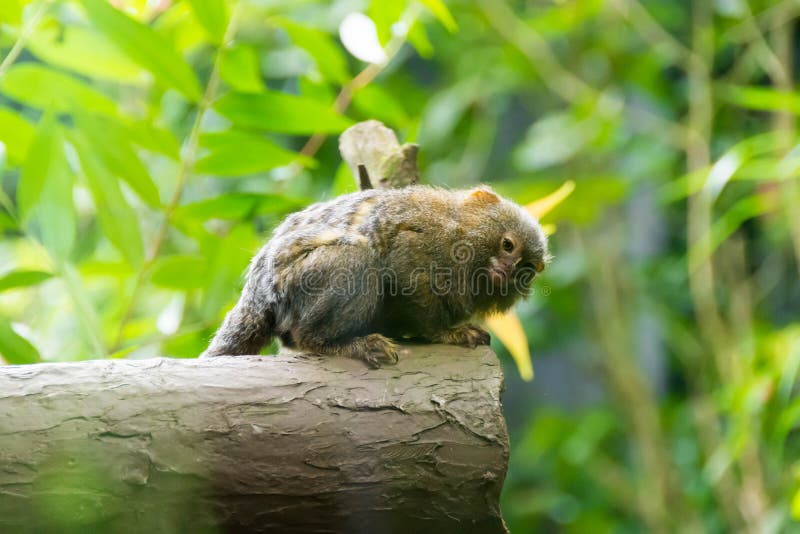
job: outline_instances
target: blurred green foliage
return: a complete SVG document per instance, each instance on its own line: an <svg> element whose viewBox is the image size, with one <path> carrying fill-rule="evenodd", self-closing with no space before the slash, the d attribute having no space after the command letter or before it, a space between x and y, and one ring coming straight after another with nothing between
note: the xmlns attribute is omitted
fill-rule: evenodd
<svg viewBox="0 0 800 534"><path fill-rule="evenodd" d="M418 1L150 0L3 0L0 4L0 230L0 353L7 363L164 355L194 358L237 297L248 260L282 216L309 203L354 189L354 181L339 157L334 136L357 120L377 118L420 146L424 181L455 187L486 181L523 204L572 179L578 188L545 222L558 224L552 247L556 257L533 298L518 309L531 342L538 379L523 384L510 366L505 404L512 438L511 464L503 498L504 515L513 532L792 531L800 514L800 397L796 392L800 363L800 197L795 72L799 48L795 30L800 7L795 1L742 0L678 2L647 0ZM366 65L344 49L338 31L344 16L358 10L372 18L387 62Z"/></svg>

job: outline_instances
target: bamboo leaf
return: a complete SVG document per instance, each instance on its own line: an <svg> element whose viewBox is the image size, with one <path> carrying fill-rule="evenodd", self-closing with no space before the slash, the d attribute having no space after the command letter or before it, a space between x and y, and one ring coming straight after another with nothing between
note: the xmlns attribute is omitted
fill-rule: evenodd
<svg viewBox="0 0 800 534"><path fill-rule="evenodd" d="M53 163L50 156L61 149L59 145L60 140L56 133L57 121L53 114L46 114L40 121L22 170L17 190L17 203L21 219L25 221L31 216L34 205L38 202Z"/></svg>
<svg viewBox="0 0 800 534"><path fill-rule="evenodd" d="M207 320L214 318L225 305L235 299L238 293L237 288L241 287L246 267L254 251L250 249L255 245L255 236L251 225L242 224L235 227L214 247L214 252L208 261L209 271L214 274L207 286L201 308L201 316Z"/></svg>
<svg viewBox="0 0 800 534"><path fill-rule="evenodd" d="M146 150L164 155L174 160L180 160L180 147L178 142L173 133L167 129L143 120L135 120L133 121L126 121L124 124L116 123L117 127L124 136L129 138L131 142Z"/></svg>
<svg viewBox="0 0 800 534"><path fill-rule="evenodd" d="M116 115L117 106L115 102L100 92L71 76L40 64L30 63L24 63L12 66L0 81L0 91L19 102L33 107L60 112L67 112L73 109L77 109L110 115Z"/></svg>
<svg viewBox="0 0 800 534"><path fill-rule="evenodd" d="M229 86L238 91L249 93L257 93L263 91L265 88L261 75L258 55L253 47L239 44L233 47L223 49L220 53L220 76Z"/></svg>
<svg viewBox="0 0 800 534"><path fill-rule="evenodd" d="M35 127L16 112L8 108L0 106L0 140L5 146L9 162L13 165L19 165L24 161L31 143L35 135Z"/></svg>
<svg viewBox="0 0 800 534"><path fill-rule="evenodd" d="M201 97L200 85L193 71L180 55L171 47L169 43L151 28L129 17L105 0L82 0L83 5L92 24L99 30L129 58L153 74L156 80L166 86L176 89L192 101L199 101Z"/></svg>
<svg viewBox="0 0 800 534"><path fill-rule="evenodd" d="M387 123L399 128L405 127L410 121L408 115L400 102L383 88L377 85L370 84L359 89L353 96L353 106L365 115Z"/></svg>
<svg viewBox="0 0 800 534"><path fill-rule="evenodd" d="M51 27L38 30L28 41L28 47L32 53L45 62L92 78L114 82L131 83L142 83L144 73L142 68L131 60L104 36L93 29L77 26Z"/></svg>
<svg viewBox="0 0 800 534"><path fill-rule="evenodd" d="M780 91L773 88L749 86L740 86L729 84L718 84L717 89L718 96L732 104L744 108L765 111L787 111L800 115L800 96L795 92Z"/></svg>
<svg viewBox="0 0 800 534"><path fill-rule="evenodd" d="M231 193L181 206L178 211L181 216L190 217L204 220L212 218L229 219L244 219L258 214L273 213L286 213L308 205L309 199L297 199L275 194L239 193Z"/></svg>
<svg viewBox="0 0 800 534"><path fill-rule="evenodd" d="M5 361L11 364L25 364L36 363L42 360L36 348L27 340L14 331L9 320L0 316L0 353Z"/></svg>
<svg viewBox="0 0 800 534"><path fill-rule="evenodd" d="M34 286L52 277L51 273L41 271L25 270L16 270L6 274L0 278L0 292L11 289Z"/></svg>
<svg viewBox="0 0 800 534"><path fill-rule="evenodd" d="M292 134L339 133L352 124L350 120L336 112L330 107L312 99L273 91L257 94L230 93L224 96L216 103L215 110L235 123L243 126L276 132Z"/></svg>
<svg viewBox="0 0 800 534"><path fill-rule="evenodd" d="M209 150L208 154L197 161L195 168L196 172L206 174L237 176L261 172L298 161L308 166L314 164L313 160L300 154L287 150L261 136L252 135L234 131L222 132L202 135L201 145ZM241 156L247 153L247 157Z"/></svg>
<svg viewBox="0 0 800 534"><path fill-rule="evenodd" d="M37 203L33 209L34 213L30 222L35 234L39 236L41 242L54 258L63 261L68 259L75 241L77 226L77 218L73 198L73 176L65 156L63 148L63 136L60 129L56 129L51 151L48 155L38 154L31 150L29 157L46 157L50 158L48 169L43 188Z"/></svg>
<svg viewBox="0 0 800 534"><path fill-rule="evenodd" d="M18 25L21 21L22 12L24 0L3 0L0 4L0 23L5 24Z"/></svg>
<svg viewBox="0 0 800 534"><path fill-rule="evenodd" d="M145 167L131 146L131 137L122 125L116 121L107 120L101 117L78 113L76 116L78 125L90 146L91 150L100 157L102 162L113 174L122 179L136 192L139 197L152 207L160 206L160 196L158 190Z"/></svg>
<svg viewBox="0 0 800 534"><path fill-rule="evenodd" d="M137 268L142 264L144 257L144 249L137 216L135 211L131 208L125 200L116 178L111 175L103 166L94 149L80 132L76 132L71 138L78 154L82 169L94 201L100 223L105 235L131 266Z"/></svg>
<svg viewBox="0 0 800 534"><path fill-rule="evenodd" d="M286 19L281 19L278 24L288 33L291 40L298 46L306 51L313 59L320 73L327 79L343 85L349 78L346 59L329 34L322 31L303 26Z"/></svg>
<svg viewBox="0 0 800 534"><path fill-rule="evenodd" d="M176 255L160 258L154 265L151 279L154 284L163 287L172 289L187 290L205 287L208 281L208 259L202 256L182 255Z"/></svg>
<svg viewBox="0 0 800 534"><path fill-rule="evenodd" d="M216 44L222 43L228 24L228 9L225 0L189 0L193 12L196 18Z"/></svg>

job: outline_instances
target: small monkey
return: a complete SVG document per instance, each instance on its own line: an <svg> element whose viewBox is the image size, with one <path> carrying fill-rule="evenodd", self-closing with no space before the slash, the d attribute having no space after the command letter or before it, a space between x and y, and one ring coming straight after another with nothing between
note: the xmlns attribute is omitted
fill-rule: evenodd
<svg viewBox="0 0 800 534"><path fill-rule="evenodd" d="M285 346L317 353L360 358L373 367L398 361L396 341L408 338L473 347L490 342L488 333L467 321L506 310L529 293L534 278L549 260L546 238L538 222L522 208L486 187L451 191L425 186L413 186L400 189L367 189L313 205L286 218L251 262L245 287L236 306L229 313L203 356L255 354L275 336Z"/></svg>

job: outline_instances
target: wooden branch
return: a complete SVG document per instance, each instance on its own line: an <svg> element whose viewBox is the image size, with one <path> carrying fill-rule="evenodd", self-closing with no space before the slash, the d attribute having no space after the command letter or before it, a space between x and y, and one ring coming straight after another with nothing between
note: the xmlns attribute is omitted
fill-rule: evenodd
<svg viewBox="0 0 800 534"><path fill-rule="evenodd" d="M369 370L359 361L297 354L227 357L199 360L110 360L0 367L0 532L39 531L135 531L414 532L505 532L497 503L508 459L508 442L500 401L503 378L496 356L486 347L471 350L439 345L404 347L398 365Z"/></svg>
<svg viewBox="0 0 800 534"><path fill-rule="evenodd" d="M363 188L362 174L357 167L364 165L372 186L379 188L396 188L415 184L419 182L417 163L418 144L406 144L400 145L394 132L375 119L355 124L340 135L339 144L340 153Z"/></svg>

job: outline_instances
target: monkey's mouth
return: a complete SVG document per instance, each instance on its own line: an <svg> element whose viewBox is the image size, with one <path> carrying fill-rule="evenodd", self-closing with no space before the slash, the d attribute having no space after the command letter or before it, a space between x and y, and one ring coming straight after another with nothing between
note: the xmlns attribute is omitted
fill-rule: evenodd
<svg viewBox="0 0 800 534"><path fill-rule="evenodd" d="M502 269L497 267L491 267L489 270L489 275L491 280L493 284L498 285L503 283L507 281L508 277L506 272Z"/></svg>
<svg viewBox="0 0 800 534"><path fill-rule="evenodd" d="M511 278L509 270L499 261L495 258L492 258L488 271L491 282L496 285L504 284L508 282Z"/></svg>

